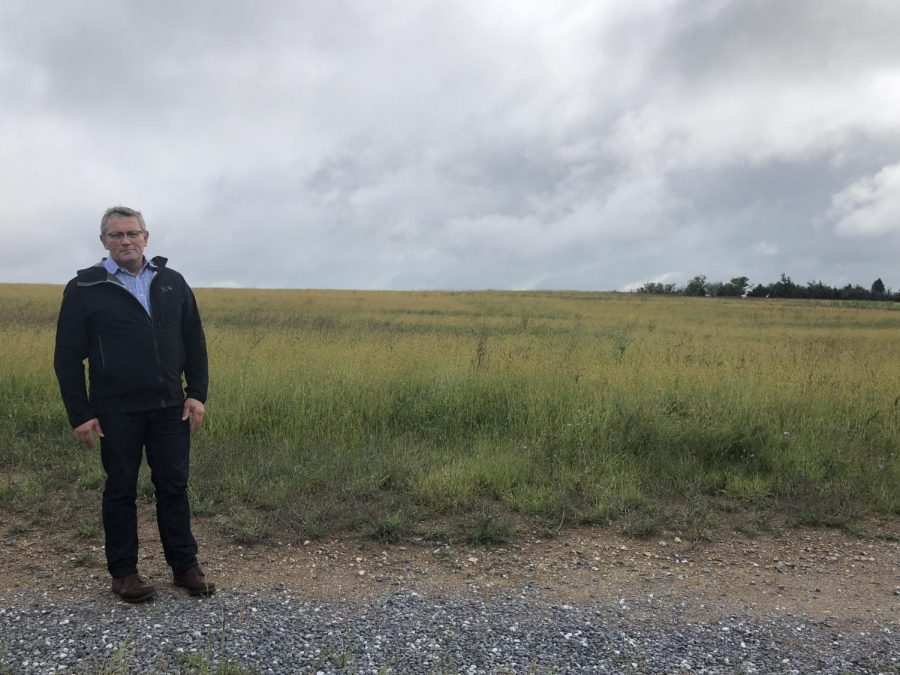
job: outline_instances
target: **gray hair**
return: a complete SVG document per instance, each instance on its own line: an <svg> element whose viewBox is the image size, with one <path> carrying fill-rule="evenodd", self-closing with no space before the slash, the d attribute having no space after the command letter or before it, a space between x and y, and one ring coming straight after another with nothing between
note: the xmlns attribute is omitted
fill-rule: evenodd
<svg viewBox="0 0 900 675"><path fill-rule="evenodd" d="M109 220L115 217L135 217L138 221L142 231L146 231L146 227L141 212L125 206L117 205L106 210L101 220L101 235L105 235Z"/></svg>

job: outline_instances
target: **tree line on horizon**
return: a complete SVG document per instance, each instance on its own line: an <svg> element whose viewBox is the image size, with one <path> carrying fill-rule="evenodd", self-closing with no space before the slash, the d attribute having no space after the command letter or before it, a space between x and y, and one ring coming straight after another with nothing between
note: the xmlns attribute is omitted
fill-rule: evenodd
<svg viewBox="0 0 900 675"><path fill-rule="evenodd" d="M768 284L757 284L751 287L748 276L733 277L729 282L708 281L706 275L697 275L682 286L672 283L649 282L636 289L636 293L647 294L674 295L704 297L740 297L851 300L891 301L900 303L900 290L896 291L886 288L881 278L876 279L868 289L855 283L840 287L826 285L821 280L808 282L804 285L797 284L787 275L782 273L778 281Z"/></svg>

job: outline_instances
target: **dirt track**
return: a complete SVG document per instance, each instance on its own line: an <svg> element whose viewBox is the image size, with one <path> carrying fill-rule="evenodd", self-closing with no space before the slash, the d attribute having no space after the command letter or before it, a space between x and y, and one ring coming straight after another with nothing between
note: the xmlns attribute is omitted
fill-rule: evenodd
<svg viewBox="0 0 900 675"><path fill-rule="evenodd" d="M721 532L713 542L692 542L671 534L635 540L601 528L575 528L549 540L524 533L517 542L491 547L446 546L415 540L390 546L351 536L308 542L282 542L250 547L230 544L209 520L194 523L205 569L221 587L261 591L287 589L309 599L335 603L385 595L401 588L427 595L475 594L483 598L508 594L527 587L548 603L615 602L622 597L650 597L672 604L688 600L693 611L717 613L784 613L819 620L887 623L900 626L900 545L893 535L900 531L897 520L873 522L870 529L888 536L869 540L834 529L792 529L750 537L739 532ZM33 592L35 599L70 600L107 598L113 604L100 543L30 532L5 538L0 546L0 594ZM161 552L151 509L141 510L141 572L157 585L169 584L169 576Z"/></svg>

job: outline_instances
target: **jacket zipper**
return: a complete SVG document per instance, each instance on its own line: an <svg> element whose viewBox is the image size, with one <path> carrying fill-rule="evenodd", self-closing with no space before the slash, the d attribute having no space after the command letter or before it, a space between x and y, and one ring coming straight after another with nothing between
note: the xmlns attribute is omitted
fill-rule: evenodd
<svg viewBox="0 0 900 675"><path fill-rule="evenodd" d="M79 286L86 287L105 283L109 283L125 292L135 302L139 305L142 311L147 317L149 325L151 329L151 335L153 343L159 383L162 384L163 380L161 373L162 367L157 338L152 316L146 312L138 299L123 285L119 283L106 279L101 281L84 283L80 283ZM158 272L154 272L154 276L151 280L148 292L151 290L158 277ZM161 398L161 407L165 407L166 403L165 398ZM105 359L103 358L102 343L101 344L101 358L105 366Z"/></svg>
<svg viewBox="0 0 900 675"><path fill-rule="evenodd" d="M151 324L153 344L157 367L158 379L161 385L163 384L162 368L156 332L154 328L153 317L148 315ZM158 272L154 272L154 273L148 288L148 296L152 297L152 290L158 277ZM161 399L161 406L164 407L166 402L164 396ZM156 310L159 310L158 305Z"/></svg>
<svg viewBox="0 0 900 675"><path fill-rule="evenodd" d="M104 370L106 369L105 357L102 342L102 337L98 332L98 343L100 351L101 363Z"/></svg>

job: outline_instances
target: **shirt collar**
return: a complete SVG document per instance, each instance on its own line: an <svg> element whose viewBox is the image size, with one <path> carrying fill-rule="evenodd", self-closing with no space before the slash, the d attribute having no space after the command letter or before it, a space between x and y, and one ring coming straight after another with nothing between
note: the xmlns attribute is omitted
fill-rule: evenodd
<svg viewBox="0 0 900 675"><path fill-rule="evenodd" d="M127 272L124 268L119 267L110 256L103 258L102 262L103 266L109 274L114 275L120 271ZM149 260L145 258L144 263L139 273L148 267L153 271L157 270L159 268Z"/></svg>

